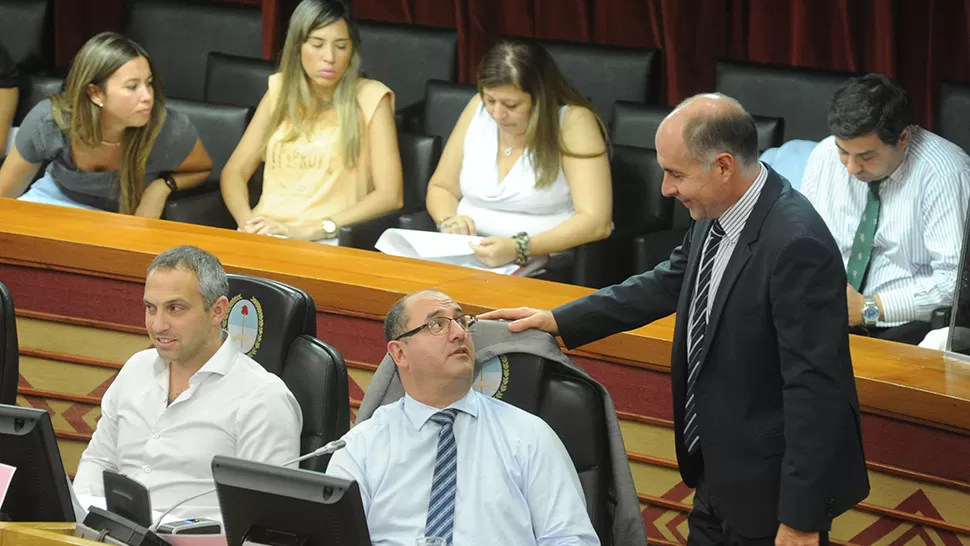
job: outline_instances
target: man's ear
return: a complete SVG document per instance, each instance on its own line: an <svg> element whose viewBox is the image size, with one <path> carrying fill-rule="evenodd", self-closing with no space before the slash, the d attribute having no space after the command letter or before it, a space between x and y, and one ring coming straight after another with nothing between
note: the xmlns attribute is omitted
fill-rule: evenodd
<svg viewBox="0 0 970 546"><path fill-rule="evenodd" d="M714 167L718 169L721 178L726 181L732 177L737 166L735 159L731 154L725 153L721 153L715 158Z"/></svg>
<svg viewBox="0 0 970 546"><path fill-rule="evenodd" d="M403 348L405 342L400 340L393 340L387 343L387 351L396 365L400 368L407 369L408 367L407 359L404 352Z"/></svg>
<svg viewBox="0 0 970 546"><path fill-rule="evenodd" d="M222 323L228 311L229 302L227 296L220 296L216 301L211 308L212 314L213 325L220 324Z"/></svg>

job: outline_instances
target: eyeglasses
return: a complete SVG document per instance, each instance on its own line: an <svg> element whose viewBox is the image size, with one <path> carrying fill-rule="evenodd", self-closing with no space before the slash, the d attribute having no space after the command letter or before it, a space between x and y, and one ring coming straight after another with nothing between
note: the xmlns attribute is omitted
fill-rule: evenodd
<svg viewBox="0 0 970 546"><path fill-rule="evenodd" d="M433 335L441 335L447 332L450 328L451 321L454 321L460 328L466 332L470 332L474 331L478 321L477 317L466 314L455 317L436 317L431 319L426 323L418 327L397 336L392 340L400 340L418 333L425 328Z"/></svg>

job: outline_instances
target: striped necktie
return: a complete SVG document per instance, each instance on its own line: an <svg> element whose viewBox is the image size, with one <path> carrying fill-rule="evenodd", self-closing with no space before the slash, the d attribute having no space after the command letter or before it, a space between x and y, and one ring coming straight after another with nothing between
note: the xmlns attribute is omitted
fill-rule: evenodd
<svg viewBox="0 0 970 546"><path fill-rule="evenodd" d="M884 179L868 183L869 190L866 204L852 244L851 254L847 264L847 275L849 284L858 291L862 292L867 271L870 263L875 234L877 229L880 209L880 203L879 188Z"/></svg>
<svg viewBox="0 0 970 546"><path fill-rule="evenodd" d="M444 538L448 546L452 544L454 527L455 503L457 484L457 445L453 430L453 426L458 410L454 409L446 409L431 416L430 420L440 426L438 434L436 459L425 531L425 536Z"/></svg>
<svg viewBox="0 0 970 546"><path fill-rule="evenodd" d="M696 285L691 310L690 333L688 351L688 374L686 391L684 441L690 455L695 452L699 443L699 433L697 420L694 388L696 383L701 362L700 358L708 322L708 306L710 286L718 247L725 233L717 219L713 224L704 249L700 271Z"/></svg>

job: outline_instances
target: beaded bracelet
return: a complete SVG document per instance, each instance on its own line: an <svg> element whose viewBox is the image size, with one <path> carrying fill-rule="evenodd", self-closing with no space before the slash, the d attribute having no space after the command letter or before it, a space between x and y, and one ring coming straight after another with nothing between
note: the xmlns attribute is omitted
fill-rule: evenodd
<svg viewBox="0 0 970 546"><path fill-rule="evenodd" d="M453 219L453 216L446 216L437 223L437 227L440 231L442 230L448 225L449 221Z"/></svg>
<svg viewBox="0 0 970 546"><path fill-rule="evenodd" d="M517 265L524 265L530 256L529 247L530 236L525 232L521 232L512 237L515 239L517 255L514 262Z"/></svg>

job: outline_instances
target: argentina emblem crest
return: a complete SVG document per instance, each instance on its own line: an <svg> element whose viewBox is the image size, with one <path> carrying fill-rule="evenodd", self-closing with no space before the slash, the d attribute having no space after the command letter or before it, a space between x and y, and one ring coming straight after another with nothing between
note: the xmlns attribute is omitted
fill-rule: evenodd
<svg viewBox="0 0 970 546"><path fill-rule="evenodd" d="M240 351L251 358L258 351L262 339L264 323L263 311L260 302L255 298L244 298L240 295L236 295L229 301L229 311L222 327L228 332L230 338Z"/></svg>

